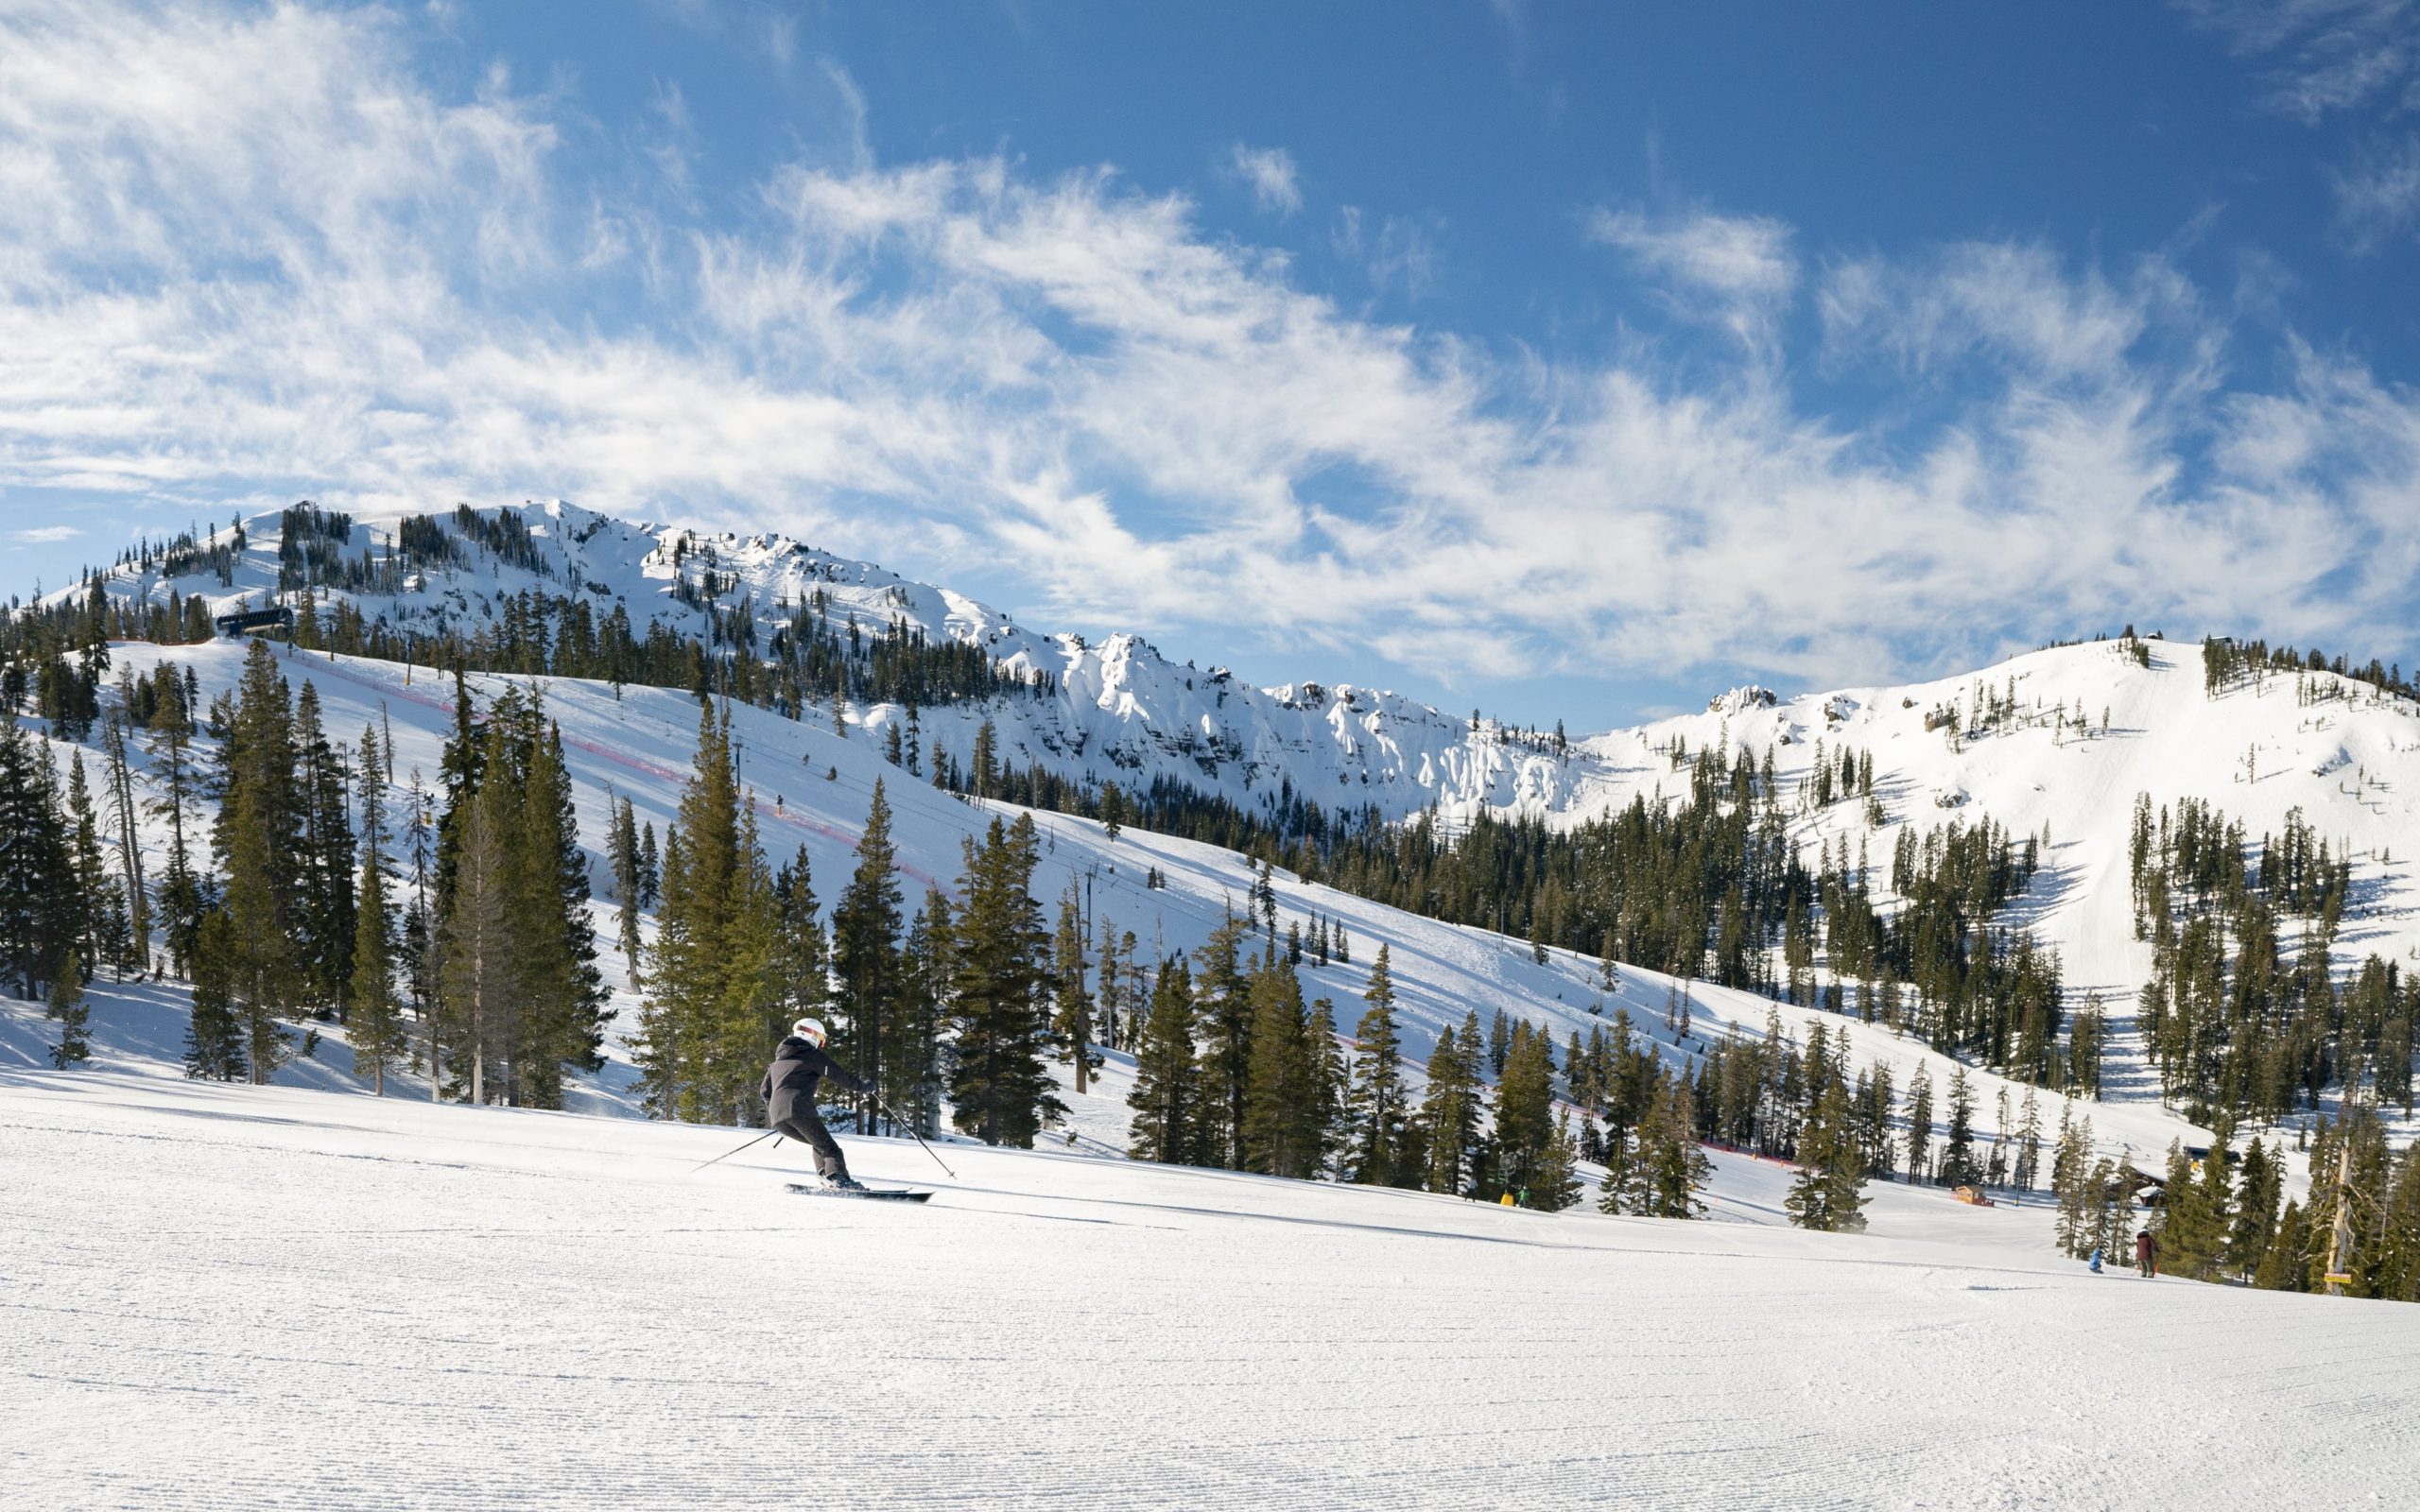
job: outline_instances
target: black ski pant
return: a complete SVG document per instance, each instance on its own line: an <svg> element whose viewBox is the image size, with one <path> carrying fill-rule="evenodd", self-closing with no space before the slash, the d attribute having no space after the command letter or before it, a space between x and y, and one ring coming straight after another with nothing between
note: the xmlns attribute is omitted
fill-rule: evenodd
<svg viewBox="0 0 2420 1512"><path fill-rule="evenodd" d="M839 1147L829 1130L815 1110L810 1109L776 1124L773 1128L782 1136L808 1146L812 1149L818 1173L828 1180L846 1176L845 1160Z"/></svg>

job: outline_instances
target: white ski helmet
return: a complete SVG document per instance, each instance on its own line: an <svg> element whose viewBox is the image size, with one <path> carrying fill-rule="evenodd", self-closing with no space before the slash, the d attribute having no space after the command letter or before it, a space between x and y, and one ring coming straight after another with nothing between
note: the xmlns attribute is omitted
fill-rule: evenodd
<svg viewBox="0 0 2420 1512"><path fill-rule="evenodd" d="M828 1037L825 1027L820 1021L810 1017L803 1017L795 1022L791 1032L796 1036L809 1040L820 1048L826 1044Z"/></svg>

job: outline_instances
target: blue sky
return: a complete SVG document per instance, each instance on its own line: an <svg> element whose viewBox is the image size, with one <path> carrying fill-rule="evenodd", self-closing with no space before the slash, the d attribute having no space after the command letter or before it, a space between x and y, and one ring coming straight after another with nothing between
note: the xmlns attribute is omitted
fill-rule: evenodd
<svg viewBox="0 0 2420 1512"><path fill-rule="evenodd" d="M1142 628L1167 649L1255 677L1368 680L1518 719L1603 727L1753 679L1796 688L1949 672L2017 647L2125 625L2260 633L2410 662L2420 565L2419 16L2398 0L2139 7L775 5L252 7L19 1L0 10L0 518L19 591L110 554L133 533L310 497L367 508L560 496L630 515L794 532L1072 629Z"/></svg>

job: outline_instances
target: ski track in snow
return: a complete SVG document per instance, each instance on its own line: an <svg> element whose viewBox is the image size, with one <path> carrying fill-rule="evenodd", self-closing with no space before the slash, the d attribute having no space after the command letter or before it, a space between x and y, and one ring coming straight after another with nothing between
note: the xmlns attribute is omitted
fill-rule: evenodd
<svg viewBox="0 0 2420 1512"><path fill-rule="evenodd" d="M0 1070L0 1505L32 1507L777 1505L1047 1507L1788 1506L2248 1506L2409 1503L2420 1388L2393 1364L2420 1352L2420 1309L2089 1275L2041 1251L2042 1211L1962 1210L1936 1193L1881 1190L1873 1236L1514 1211L1428 1196L950 1145L953 1182L906 1142L846 1140L859 1175L938 1193L925 1208L803 1202L781 1192L798 1163L755 1150L692 1176L735 1131L87 1074ZM1736 1196L1778 1195L1782 1175L1718 1157Z"/></svg>

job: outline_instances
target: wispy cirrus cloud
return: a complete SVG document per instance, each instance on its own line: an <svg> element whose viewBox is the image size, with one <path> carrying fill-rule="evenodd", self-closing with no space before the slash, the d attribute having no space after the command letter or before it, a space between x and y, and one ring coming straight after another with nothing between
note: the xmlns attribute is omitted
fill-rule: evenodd
<svg viewBox="0 0 2420 1512"><path fill-rule="evenodd" d="M21 543L31 544L58 543L79 538L85 533L79 528L62 524L17 530L10 533L11 539Z"/></svg>
<svg viewBox="0 0 2420 1512"><path fill-rule="evenodd" d="M1298 180L1298 169L1292 155L1283 147L1254 148L1238 142L1232 146L1229 162L1230 171L1249 187L1259 209L1288 217L1301 210L1304 201Z"/></svg>
<svg viewBox="0 0 2420 1512"><path fill-rule="evenodd" d="M1754 345L1769 340L1771 324L1792 295L1798 273L1790 227L1771 217L1723 215L1703 209L1655 216L1638 209L1598 207L1585 220L1590 239L1619 250L1643 271L1659 278L1680 298L1704 309Z"/></svg>
<svg viewBox="0 0 2420 1512"><path fill-rule="evenodd" d="M608 510L797 532L945 578L960 564L1013 585L1024 609L1112 625L1361 648L1442 680L1559 670L1717 668L1831 681L1944 667L2016 644L2135 618L2344 642L2404 624L2415 568L2396 521L2420 484L2420 403L2354 363L2290 343L2257 367L2288 376L2259 388L2230 378L2231 329L2174 269L2153 259L2110 271L2021 243L1984 242L1887 257L1806 261L1793 228L1757 215L1609 210L1589 228L1653 287L1750 337L1740 382L1708 381L1640 349L1578 355L1503 350L1461 332L1372 320L1296 284L1285 256L1204 231L1193 202L1098 172L1041 177L996 157L880 165L846 143L770 173L742 214L702 221L643 151L624 180L564 162L559 102L493 73L465 93L425 82L405 24L383 12L26 3L0 19L0 483L194 504L313 497L357 508L562 494ZM1966 376L1921 424L1850 426L1792 402L1780 311L1811 289L1824 364L1883 369L1912 384L1955 366Z"/></svg>
<svg viewBox="0 0 2420 1512"><path fill-rule="evenodd" d="M2367 255L2420 221L2420 134L2409 124L2420 107L2420 0L2178 0L2180 9L2261 68L2265 104L2313 128L2336 118L2355 126L2359 137L2322 170L2334 200L2336 229L2351 250Z"/></svg>

